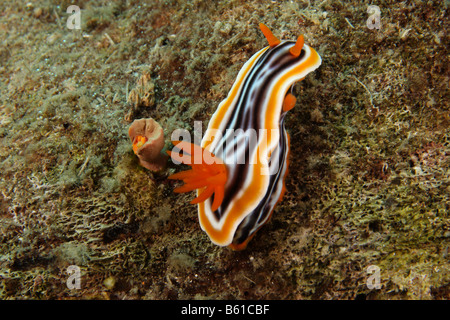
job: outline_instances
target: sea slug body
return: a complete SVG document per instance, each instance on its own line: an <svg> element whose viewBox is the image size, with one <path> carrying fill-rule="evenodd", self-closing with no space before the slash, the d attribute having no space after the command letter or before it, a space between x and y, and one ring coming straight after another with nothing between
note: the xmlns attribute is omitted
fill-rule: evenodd
<svg viewBox="0 0 450 320"><path fill-rule="evenodd" d="M292 85L320 66L322 60L316 51L304 43L303 36L298 37L297 41L279 41L264 24L260 24L260 28L270 44L256 53L246 62L240 71L226 99L221 102L211 119L200 146L183 141L174 141L175 149L170 153L173 160L191 165L193 169L174 174L168 178L183 180L185 184L175 189L174 192L187 192L197 189L197 197L190 203L197 204L200 225L214 243L221 246L228 246L235 250L243 250L259 228L268 221L277 203L282 199L285 189L284 181L287 173L289 149L289 136L285 128L285 117L288 111L294 107L296 99L291 92ZM197 156L200 152L200 162Z"/></svg>

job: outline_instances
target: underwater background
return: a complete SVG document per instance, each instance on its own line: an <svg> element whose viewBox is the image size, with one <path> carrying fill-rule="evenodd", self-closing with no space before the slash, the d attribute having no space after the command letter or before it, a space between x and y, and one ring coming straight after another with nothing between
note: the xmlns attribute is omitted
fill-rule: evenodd
<svg viewBox="0 0 450 320"><path fill-rule="evenodd" d="M0 299L450 299L450 200L449 36L448 1L219 1L40 1L24 2L0 1ZM151 117L164 128L166 150L171 150L171 132L181 128L193 132L195 121L201 121L205 129L218 104L225 98L244 62L268 43L257 26L262 21L281 39L296 39L299 34L322 56L322 66L293 87L298 102L285 119L292 140L285 198L277 206L269 223L262 227L244 251L237 252L214 245L199 226L196 206L188 204L195 194L174 194L177 183L166 177L182 168L169 161L165 169L154 173L140 166L127 133L132 120ZM72 18L75 11L66 11L72 4L81 9L79 25ZM79 283L70 280L77 271Z"/></svg>

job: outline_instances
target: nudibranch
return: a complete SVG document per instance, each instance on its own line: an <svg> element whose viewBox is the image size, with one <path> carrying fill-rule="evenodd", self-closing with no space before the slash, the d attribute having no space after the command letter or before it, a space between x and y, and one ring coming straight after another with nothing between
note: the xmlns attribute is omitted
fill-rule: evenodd
<svg viewBox="0 0 450 320"><path fill-rule="evenodd" d="M228 246L234 250L243 250L257 230L269 220L276 205L282 198L285 191L284 181L288 170L289 136L285 128L285 117L287 112L295 106L296 99L292 93L292 86L321 65L321 58L316 51L304 43L303 35L295 41L281 41L273 35L269 28L261 23L260 28L270 45L255 53L242 67L226 99L221 102L211 119L200 146L184 141L174 141L175 148L170 153L173 161L190 165L193 169L173 174L168 179L184 180L184 185L175 189L174 192L187 192L197 190L197 197L190 203L198 205L198 214L201 227L209 236L212 242L221 246Z"/></svg>

